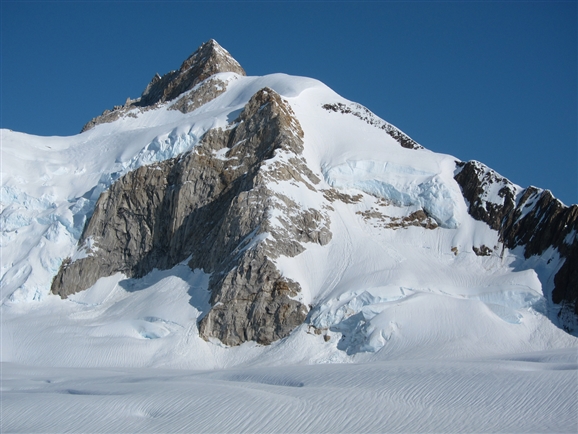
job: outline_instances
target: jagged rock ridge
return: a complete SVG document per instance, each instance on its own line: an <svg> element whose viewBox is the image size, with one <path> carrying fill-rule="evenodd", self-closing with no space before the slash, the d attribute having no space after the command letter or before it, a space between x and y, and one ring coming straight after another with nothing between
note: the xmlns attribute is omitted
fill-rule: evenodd
<svg viewBox="0 0 578 434"><path fill-rule="evenodd" d="M563 326L569 329L568 316L578 315L578 244L576 237L578 230L578 205L566 207L548 191L530 187L518 192L513 184L479 162L458 163L459 168L455 178L461 187L465 198L469 203L469 213L476 219L484 222L499 233L499 239L506 247L513 249L523 245L525 258L544 253L550 247L556 248L564 262L554 276L554 288L552 292L552 302L561 305L559 316ZM496 204L488 199L488 192L497 189L502 202Z"/></svg>
<svg viewBox="0 0 578 434"><path fill-rule="evenodd" d="M235 59L214 40L212 39L201 45L190 57L186 59L178 70L172 71L162 76L156 74L144 91L138 102L138 106L150 106L160 102L164 102L172 100L213 75L222 72L234 72L240 75L246 75L244 70Z"/></svg>
<svg viewBox="0 0 578 434"><path fill-rule="evenodd" d="M416 142L410 137L397 128L374 115L371 111L357 103L351 103L348 105L341 103L336 103L332 104L324 104L323 108L329 112L333 112L352 115L362 120L370 125L374 126L383 130L398 142L402 147L410 149L423 149L423 147Z"/></svg>

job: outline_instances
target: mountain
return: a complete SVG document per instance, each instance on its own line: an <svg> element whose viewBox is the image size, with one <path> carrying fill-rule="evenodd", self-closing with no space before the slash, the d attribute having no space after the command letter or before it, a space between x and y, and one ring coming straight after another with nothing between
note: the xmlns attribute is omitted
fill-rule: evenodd
<svg viewBox="0 0 578 434"><path fill-rule="evenodd" d="M576 352L578 327L578 206L565 206L547 190L519 187L481 163L432 152L361 105L344 99L317 80L280 74L252 77L213 39L194 52L177 70L154 77L138 99L130 99L88 122L78 136L43 138L2 129L2 361L11 364L77 368L138 367L205 369L347 363L485 359L511 360L512 354L555 354L538 360L565 359ZM562 389L555 401L564 427L571 423L572 408L565 406L574 389ZM265 384L296 385L299 381L275 379ZM42 431L46 427L40 422L29 429ZM546 377L558 386L559 377Z"/></svg>

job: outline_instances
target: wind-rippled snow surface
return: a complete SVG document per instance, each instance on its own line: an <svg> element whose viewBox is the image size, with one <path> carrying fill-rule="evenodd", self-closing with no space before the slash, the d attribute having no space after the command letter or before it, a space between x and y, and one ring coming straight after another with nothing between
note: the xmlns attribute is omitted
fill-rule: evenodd
<svg viewBox="0 0 578 434"><path fill-rule="evenodd" d="M324 104L350 103L316 80L277 74L261 77L241 77L226 72L227 92L187 115L164 106L110 123L71 137L37 137L2 129L1 246L2 432L466 432L577 432L577 340L553 324L557 314L548 300L560 259L555 249L526 260L522 252L505 249L494 230L472 219L454 177L456 158L422 149L405 149L381 128L351 114L325 110ZM314 192L287 181L270 185L305 209L317 209L329 218L332 241L325 246L305 242L305 251L294 258L280 257L275 262L285 276L301 283L300 301L312 307L307 321L286 338L266 347L251 343L231 348L200 339L196 323L209 309L208 274L182 263L170 270L155 270L141 279L128 279L120 273L100 280L92 287L63 301L48 291L63 258L87 256L99 248L96 239L77 249L77 242L101 192L128 171L173 157L193 148L209 128L229 126L253 94L267 85L289 102L306 134L304 156L311 171L321 180ZM347 199L327 199L332 187ZM485 198L499 204L496 191ZM487 257L473 253L483 246ZM427 221L412 221L414 214Z"/></svg>
<svg viewBox="0 0 578 434"><path fill-rule="evenodd" d="M575 393L576 354L572 350L543 354L527 354L514 359L492 359L440 362L386 362L357 365L342 364L306 366L245 368L213 372L134 369L101 369L23 368L12 365L4 365L3 382L3 428L5 432L79 432L88 430L92 432L328 432L576 432L576 413L578 409Z"/></svg>

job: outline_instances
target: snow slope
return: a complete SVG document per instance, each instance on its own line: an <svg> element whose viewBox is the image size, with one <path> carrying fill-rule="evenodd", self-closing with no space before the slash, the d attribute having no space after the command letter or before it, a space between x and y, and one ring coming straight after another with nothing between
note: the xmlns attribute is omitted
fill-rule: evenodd
<svg viewBox="0 0 578 434"><path fill-rule="evenodd" d="M227 91L188 115L168 108L170 104L109 123L72 137L38 137L1 129L2 150L1 231L2 270L1 275L3 429L9 431L140 431L327 431L576 431L576 357L578 341L550 322L549 285L557 268L558 254L554 250L526 262L520 252L508 250L498 242L497 232L470 217L454 175L456 158L422 149L405 149L385 131L351 114L328 111L322 105L338 103L356 107L316 80L279 74L251 78L223 72L218 78L227 83ZM90 247L79 252L75 246L100 193L125 173L140 166L168 159L193 148L208 129L228 126L255 92L267 85L287 99L304 129L305 157L311 170L322 180L317 192L297 188L288 181L273 185L304 208L320 208L328 203L321 190L333 187L355 199L350 203L337 200L324 208L331 220L332 241L326 246L307 244L307 250L294 258L281 257L275 262L285 276L301 283L301 301L312 306L309 321L286 338L266 347L251 343L231 348L199 338L196 322L209 308L208 275L181 264L170 270L154 271L142 279L128 279L120 273L98 281L92 288L63 300L49 293L51 281L66 256L90 254ZM422 208L436 229L399 223ZM490 256L476 256L473 247L488 246ZM261 405L269 405L270 414L256 412ZM117 416L102 421L99 411Z"/></svg>

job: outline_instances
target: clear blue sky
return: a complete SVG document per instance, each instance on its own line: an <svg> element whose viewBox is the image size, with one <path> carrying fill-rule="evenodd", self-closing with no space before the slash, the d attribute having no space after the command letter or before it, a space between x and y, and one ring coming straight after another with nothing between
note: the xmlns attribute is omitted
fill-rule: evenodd
<svg viewBox="0 0 578 434"><path fill-rule="evenodd" d="M1 127L41 135L69 135L77 133L86 122L108 108L140 95L156 71L162 74L179 67L182 61L207 39L214 38L232 54L251 76L279 72L318 78L345 97L362 104L433 151L451 154L463 160L478 159L521 186L534 185L549 189L566 204L578 203L577 74L577 2L248 2L67 2L2 1L1 8Z"/></svg>

